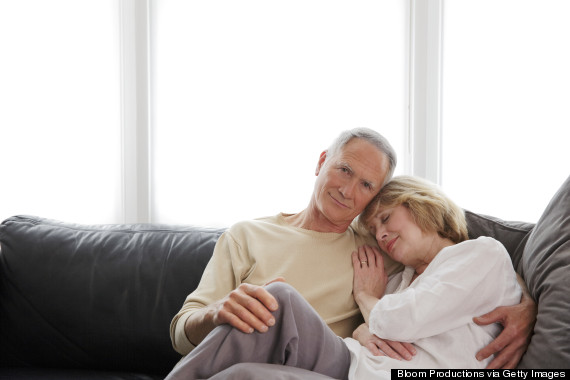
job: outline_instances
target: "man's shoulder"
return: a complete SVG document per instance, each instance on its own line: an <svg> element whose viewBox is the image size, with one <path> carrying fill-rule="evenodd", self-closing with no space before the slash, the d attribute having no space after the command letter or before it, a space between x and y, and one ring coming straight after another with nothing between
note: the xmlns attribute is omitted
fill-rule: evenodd
<svg viewBox="0 0 570 380"><path fill-rule="evenodd" d="M280 214L277 215L269 216L254 219L246 220L241 221L234 224L226 231L226 233L235 236L240 236L252 234L259 234L268 231L285 228L282 224Z"/></svg>

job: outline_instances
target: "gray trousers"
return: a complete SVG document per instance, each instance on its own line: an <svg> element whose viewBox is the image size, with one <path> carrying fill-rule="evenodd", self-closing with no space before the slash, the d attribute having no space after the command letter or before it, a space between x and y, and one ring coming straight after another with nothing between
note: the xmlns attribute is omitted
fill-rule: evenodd
<svg viewBox="0 0 570 380"><path fill-rule="evenodd" d="M287 284L278 282L268 285L267 289L277 300L279 307L277 311L273 312L276 322L267 332L246 334L228 325L218 326L190 353L179 362L168 376L166 380L199 379L283 379L347 379L350 365L350 353L343 340L334 334L315 311L294 288Z"/></svg>

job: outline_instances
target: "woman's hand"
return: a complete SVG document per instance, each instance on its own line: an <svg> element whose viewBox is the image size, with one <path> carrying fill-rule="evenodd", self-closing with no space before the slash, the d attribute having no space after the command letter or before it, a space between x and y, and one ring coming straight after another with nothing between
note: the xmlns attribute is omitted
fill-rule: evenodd
<svg viewBox="0 0 570 380"><path fill-rule="evenodd" d="M372 333L371 333L367 324L363 323L353 332L352 337L369 350L374 356L387 356L399 360L411 360L416 353L414 346L410 343L403 343L381 339Z"/></svg>
<svg viewBox="0 0 570 380"><path fill-rule="evenodd" d="M367 322L371 311L378 300L384 295L387 282L387 276L384 269L384 265L382 256L380 252L377 248L368 246L361 246L358 250L352 253L352 259L354 272L353 285L353 293L355 300L359 306L366 322Z"/></svg>

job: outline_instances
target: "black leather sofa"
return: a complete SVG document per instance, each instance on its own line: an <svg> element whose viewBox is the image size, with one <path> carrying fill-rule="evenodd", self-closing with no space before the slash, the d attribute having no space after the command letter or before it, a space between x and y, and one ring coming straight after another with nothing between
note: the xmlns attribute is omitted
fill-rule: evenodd
<svg viewBox="0 0 570 380"><path fill-rule="evenodd" d="M185 298L197 285L222 230L169 225L103 225L91 226L66 223L28 216L15 216L4 221L0 228L0 379L162 379L181 357L172 348L169 336L169 324Z"/></svg>
<svg viewBox="0 0 570 380"><path fill-rule="evenodd" d="M180 358L172 348L169 336L169 323L187 296L197 285L222 229L166 225L81 225L28 216L13 216L0 224L0 379L163 379ZM554 197L537 224L510 222L466 211L471 239L483 235L495 237L503 243L511 255L515 269L523 276L533 297L538 303L538 318L531 344L519 366L523 368L570 368L570 177Z"/></svg>

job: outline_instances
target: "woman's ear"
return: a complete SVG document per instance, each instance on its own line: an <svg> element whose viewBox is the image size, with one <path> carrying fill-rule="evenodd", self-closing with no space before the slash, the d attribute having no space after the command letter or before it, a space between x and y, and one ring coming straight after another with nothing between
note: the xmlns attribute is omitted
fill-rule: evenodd
<svg viewBox="0 0 570 380"><path fill-rule="evenodd" d="M315 171L315 175L318 176L322 167L326 160L327 156L327 149L320 154L318 164Z"/></svg>

